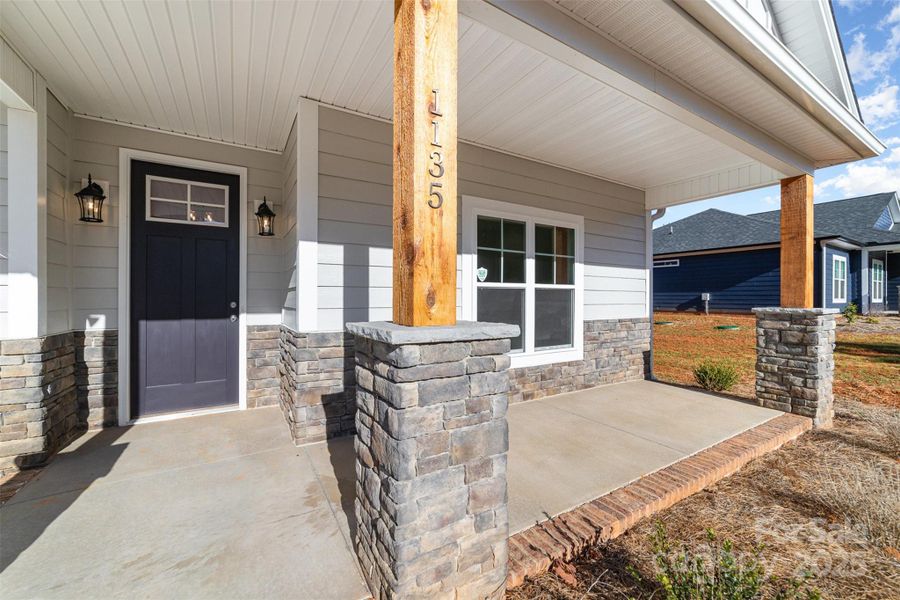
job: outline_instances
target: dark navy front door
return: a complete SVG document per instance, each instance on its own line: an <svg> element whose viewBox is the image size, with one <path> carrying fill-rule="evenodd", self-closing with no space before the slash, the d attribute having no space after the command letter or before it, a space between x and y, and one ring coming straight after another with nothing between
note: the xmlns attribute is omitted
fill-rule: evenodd
<svg viewBox="0 0 900 600"><path fill-rule="evenodd" d="M238 176L132 160L131 167L131 411L132 418L150 415L238 404L239 282L239 182Z"/></svg>

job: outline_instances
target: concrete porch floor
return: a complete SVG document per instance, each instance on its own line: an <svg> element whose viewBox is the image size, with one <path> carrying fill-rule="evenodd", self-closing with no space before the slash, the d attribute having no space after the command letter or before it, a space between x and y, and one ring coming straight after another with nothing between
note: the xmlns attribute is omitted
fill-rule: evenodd
<svg viewBox="0 0 900 600"><path fill-rule="evenodd" d="M105 430L81 437L0 509L0 585L4 598L48 597L321 598L363 598L367 594L352 551L354 482L352 437L294 448L277 407ZM511 534L570 509L781 414L744 403L663 384L642 381L602 387L515 405L510 408L509 505Z"/></svg>

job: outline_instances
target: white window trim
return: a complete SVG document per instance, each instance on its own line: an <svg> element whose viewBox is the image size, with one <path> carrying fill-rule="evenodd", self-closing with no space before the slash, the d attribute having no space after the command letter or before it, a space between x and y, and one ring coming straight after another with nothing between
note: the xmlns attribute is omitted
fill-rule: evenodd
<svg viewBox="0 0 900 600"><path fill-rule="evenodd" d="M534 223L567 227L575 230L574 296L573 314L573 346L568 348L534 351L534 327L526 327L523 352L510 353L511 367L515 368L582 360L584 355L583 346L584 280L583 276L584 234L584 218L580 216L466 195L462 199L462 296L461 315L463 320L475 320L477 313L477 287L475 283L477 233L477 216L511 219L526 222L526 296L525 323L534 323Z"/></svg>
<svg viewBox="0 0 900 600"><path fill-rule="evenodd" d="M847 281L848 277L847 262L848 264L847 257L840 255L832 255L832 302L841 303L845 303L847 300ZM835 278L835 268L837 263L843 263L843 267L842 272L844 276L843 279ZM843 293L841 297L837 295L838 289L837 282L843 282L842 289Z"/></svg>
<svg viewBox="0 0 900 600"><path fill-rule="evenodd" d="M680 259L661 259L653 262L653 268L665 268L680 267Z"/></svg>
<svg viewBox="0 0 900 600"><path fill-rule="evenodd" d="M884 261L877 259L872 259L872 294L871 301L874 303L884 303L885 274ZM876 281L876 274L880 272L880 280ZM876 289L880 292L876 296ZM876 264L879 267L876 269Z"/></svg>

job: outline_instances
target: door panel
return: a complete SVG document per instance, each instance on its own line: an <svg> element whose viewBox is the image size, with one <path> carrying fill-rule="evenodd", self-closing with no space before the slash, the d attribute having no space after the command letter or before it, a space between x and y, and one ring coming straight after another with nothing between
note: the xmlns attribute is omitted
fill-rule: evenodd
<svg viewBox="0 0 900 600"><path fill-rule="evenodd" d="M239 228L239 180L236 176L132 160L131 212L132 216L131 281L132 417L238 404L238 368ZM227 191L227 214L212 206L209 197L209 183ZM165 221L147 219L147 207L166 205ZM157 198L171 188L179 192ZM221 203L221 190L215 201ZM148 192L154 199L148 202Z"/></svg>

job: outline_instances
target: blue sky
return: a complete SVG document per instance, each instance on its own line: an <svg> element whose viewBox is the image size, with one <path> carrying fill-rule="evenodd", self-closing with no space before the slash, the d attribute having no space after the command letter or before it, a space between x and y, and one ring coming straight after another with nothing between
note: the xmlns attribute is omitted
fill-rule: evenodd
<svg viewBox="0 0 900 600"><path fill-rule="evenodd" d="M816 171L814 199L817 203L885 191L900 190L900 85L900 0L835 0L835 13L855 88L866 125L889 147L880 157ZM709 208L717 208L743 214L779 209L780 195L778 186L766 188L670 208L657 225L663 225Z"/></svg>

